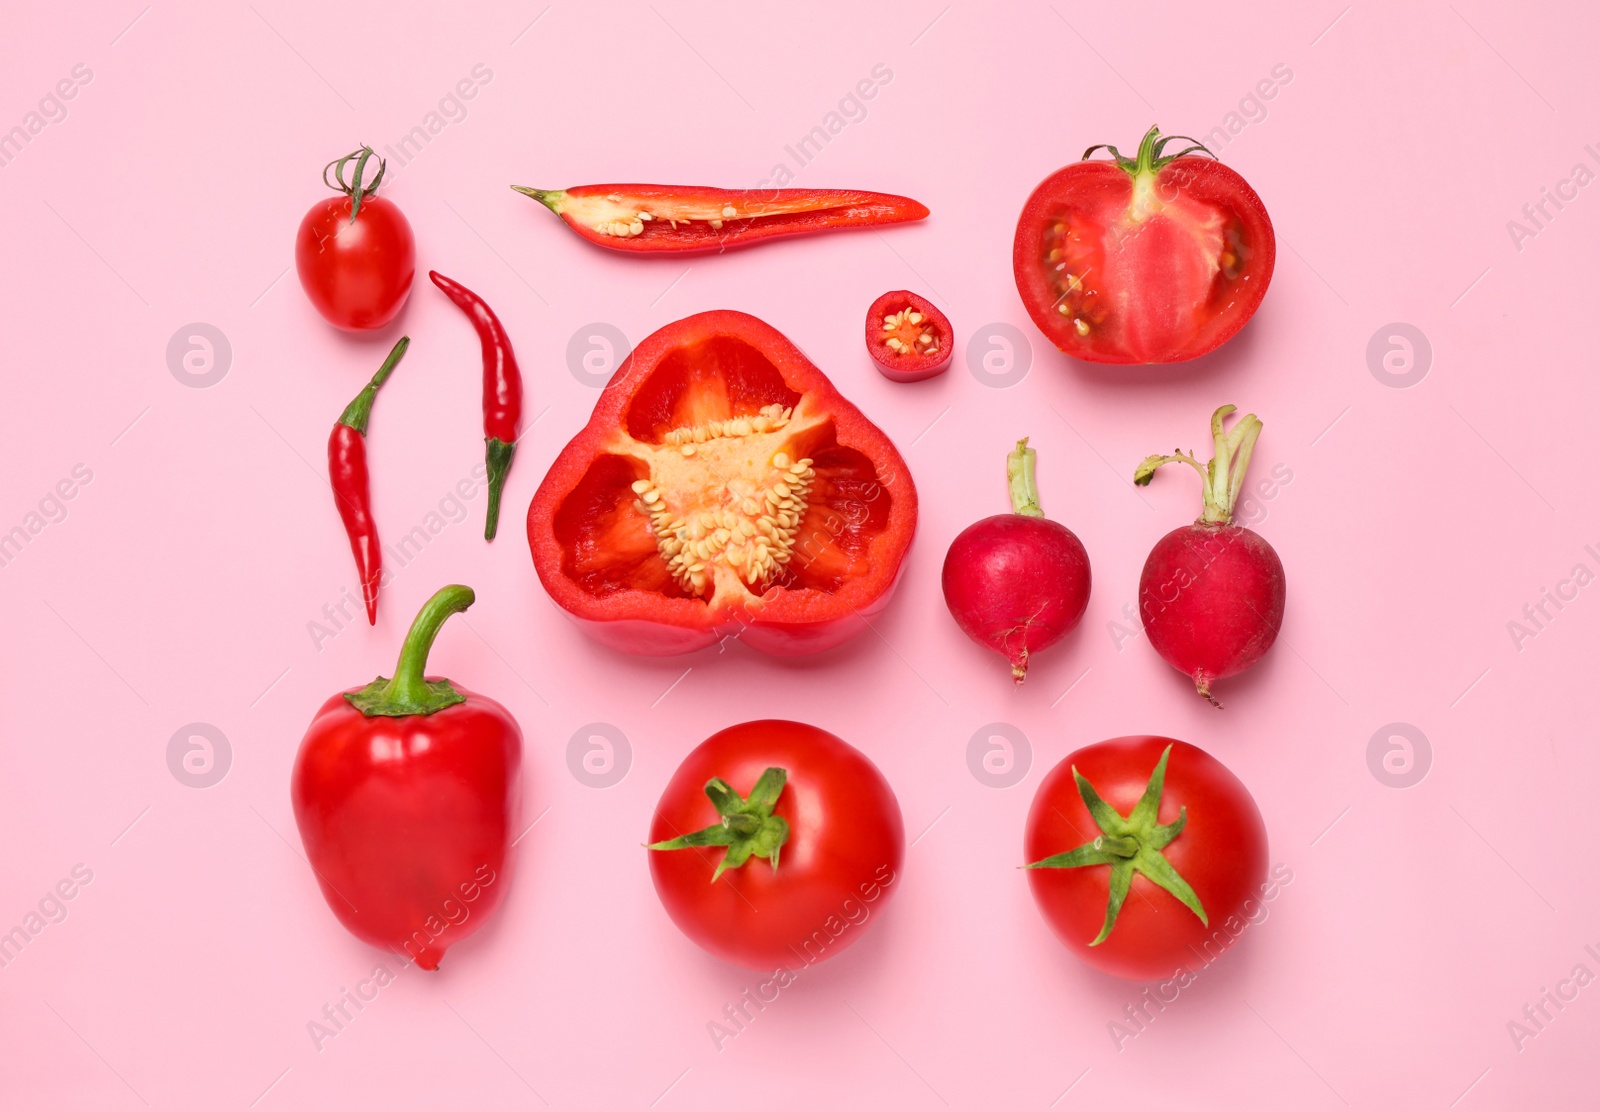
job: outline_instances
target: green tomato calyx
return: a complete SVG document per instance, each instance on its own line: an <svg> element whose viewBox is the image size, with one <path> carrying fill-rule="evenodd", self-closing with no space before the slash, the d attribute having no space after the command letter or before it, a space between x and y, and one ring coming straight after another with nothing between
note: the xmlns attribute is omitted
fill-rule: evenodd
<svg viewBox="0 0 1600 1112"><path fill-rule="evenodd" d="M769 768L764 771L747 797L742 797L721 777L712 777L703 789L721 817L719 822L703 829L668 840L650 844L646 848L660 851L717 846L724 846L726 850L711 879L714 883L727 869L740 867L752 857L766 858L775 873L778 868L780 852L791 832L787 821L772 812L787 782L787 771L781 768Z"/></svg>
<svg viewBox="0 0 1600 1112"><path fill-rule="evenodd" d="M1167 745L1150 777L1144 792L1128 816L1124 817L1100 797L1094 786L1073 767L1072 772L1081 798L1101 832L1089 843L1029 864L1025 868L1072 868L1103 865L1111 867L1108 902L1103 927L1089 945L1097 946L1110 936L1130 889L1134 873L1139 873L1175 897L1208 926L1207 914L1192 887L1171 865L1161 851L1180 835L1187 823L1186 807L1181 809L1177 820L1164 825L1157 822L1171 746Z"/></svg>

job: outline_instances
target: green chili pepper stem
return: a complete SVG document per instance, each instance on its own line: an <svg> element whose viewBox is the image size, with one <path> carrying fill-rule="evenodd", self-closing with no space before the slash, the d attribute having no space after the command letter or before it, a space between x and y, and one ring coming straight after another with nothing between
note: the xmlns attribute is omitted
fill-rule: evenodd
<svg viewBox="0 0 1600 1112"><path fill-rule="evenodd" d="M372 407L379 389L391 374L408 349L409 337L403 335L390 352L379 369L363 390L350 402L341 415L338 423L346 425L365 437Z"/></svg>
<svg viewBox="0 0 1600 1112"><path fill-rule="evenodd" d="M486 437L486 462L488 498L485 532L485 539L492 541L496 534L502 496L506 478L510 468L515 445L493 437Z"/></svg>

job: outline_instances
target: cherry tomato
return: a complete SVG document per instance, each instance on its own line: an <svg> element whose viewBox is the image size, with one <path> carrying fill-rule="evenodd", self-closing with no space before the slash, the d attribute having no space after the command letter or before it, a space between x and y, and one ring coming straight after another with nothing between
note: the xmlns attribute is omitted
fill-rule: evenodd
<svg viewBox="0 0 1600 1112"><path fill-rule="evenodd" d="M933 377L948 368L954 345L954 334L947 317L924 298L908 291L891 291L880 296L868 310L865 329L867 350L881 374L895 381L910 382Z"/></svg>
<svg viewBox="0 0 1600 1112"><path fill-rule="evenodd" d="M1131 160L1109 146L1113 160L1088 160L1099 147L1044 180L1027 200L1017 225L1013 254L1014 275L1020 295L1033 321L1061 351L1086 361L1108 363L1168 363L1193 359L1214 349L1236 334L1260 306L1274 269L1275 239L1272 224L1258 195L1239 174L1214 159L1195 156L1206 149L1196 142L1173 156L1162 151L1176 136L1163 137L1153 126Z"/></svg>
<svg viewBox="0 0 1600 1112"><path fill-rule="evenodd" d="M332 325L351 332L382 328L397 315L409 295L415 271L415 243L410 225L396 205L374 194L385 172L383 160L374 181L363 185L361 178L372 149L365 148L328 164L323 179L345 195L316 202L302 220L296 238L295 263L303 289L320 314ZM357 159L353 183L344 182L344 165L352 159ZM328 181L328 171L333 170L335 181Z"/></svg>
<svg viewBox="0 0 1600 1112"><path fill-rule="evenodd" d="M1234 941L1258 912L1267 869L1267 840L1262 817L1245 786L1219 762L1194 745L1158 736L1127 736L1096 743L1070 754L1042 780L1026 822L1025 851L1033 897L1056 936L1081 959L1105 973L1133 980L1154 980L1209 963Z"/></svg>
<svg viewBox="0 0 1600 1112"><path fill-rule="evenodd" d="M676 926L703 948L726 961L765 971L800 968L836 955L858 940L898 888L904 852L904 829L897 799L879 770L864 754L829 732L794 721L768 720L743 723L714 734L689 754L669 782L651 823L650 868L658 895Z"/></svg>

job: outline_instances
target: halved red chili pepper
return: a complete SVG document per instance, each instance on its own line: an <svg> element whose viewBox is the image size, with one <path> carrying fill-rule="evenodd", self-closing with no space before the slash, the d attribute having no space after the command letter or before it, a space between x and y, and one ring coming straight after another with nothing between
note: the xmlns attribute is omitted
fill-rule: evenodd
<svg viewBox="0 0 1600 1112"><path fill-rule="evenodd" d="M346 407L331 432L328 444L329 475L339 513L349 538L361 580L362 591L370 624L375 624L378 590L382 572L380 543L370 507L369 475L366 458L365 434L377 392L408 349L409 337L401 337L369 383Z"/></svg>
<svg viewBox="0 0 1600 1112"><path fill-rule="evenodd" d="M515 185L511 188L541 202L587 241L615 250L640 253L680 253L720 251L771 238L842 228L874 226L926 219L930 212L924 205L903 196L863 191L827 189L777 189L749 190L639 184L602 184L550 191Z"/></svg>
<svg viewBox="0 0 1600 1112"><path fill-rule="evenodd" d="M495 538L503 489L519 434L522 411L522 379L507 332L496 315L482 298L467 288L435 271L429 271L429 277L470 319L480 339L483 365L482 405L486 447L486 465L488 492L485 540Z"/></svg>
<svg viewBox="0 0 1600 1112"><path fill-rule="evenodd" d="M889 598L916 528L917 498L909 471L891 442L781 333L752 315L716 310L671 323L639 343L607 386L588 424L558 456L530 505L527 527L535 567L549 595L593 637L625 651L659 656L694 651L734 634L761 651L785 656L820 651L857 634Z"/></svg>
<svg viewBox="0 0 1600 1112"><path fill-rule="evenodd" d="M948 368L954 346L954 333L946 316L924 298L908 291L891 291L878 298L869 309L866 321L866 343L869 354L881 373L892 380L904 382L916 381L934 376Z"/></svg>

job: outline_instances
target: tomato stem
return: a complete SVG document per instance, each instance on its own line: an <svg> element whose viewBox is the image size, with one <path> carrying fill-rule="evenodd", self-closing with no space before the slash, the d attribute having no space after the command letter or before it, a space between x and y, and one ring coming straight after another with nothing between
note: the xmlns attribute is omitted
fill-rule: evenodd
<svg viewBox="0 0 1600 1112"><path fill-rule="evenodd" d="M711 879L714 883L726 869L740 867L752 856L767 859L775 873L778 868L780 850L788 840L790 829L786 820L772 812L787 782L786 769L773 767L765 770L747 797L742 797L721 777L713 777L706 783L704 791L721 817L716 824L676 838L647 845L647 849L663 851L724 845L726 850Z"/></svg>
<svg viewBox="0 0 1600 1112"><path fill-rule="evenodd" d="M1107 834L1095 837L1092 844L1096 850L1124 858L1134 857L1139 850L1139 844L1134 838Z"/></svg>
<svg viewBox="0 0 1600 1112"><path fill-rule="evenodd" d="M1215 154L1197 140L1187 136L1175 135L1162 136L1158 125L1153 125L1142 138L1135 157L1131 159L1121 154L1117 147L1109 144L1099 144L1089 147L1082 156L1085 161L1100 149L1107 150L1121 169L1136 177L1153 173L1178 158L1197 152L1216 158ZM1165 146L1174 140L1184 140L1189 146L1171 155L1164 154Z"/></svg>
<svg viewBox="0 0 1600 1112"><path fill-rule="evenodd" d="M1155 146L1160 134L1159 127L1153 125L1142 138L1136 156L1135 175L1154 172Z"/></svg>
<svg viewBox="0 0 1600 1112"><path fill-rule="evenodd" d="M386 172L386 160L379 158L379 171L371 182L363 186L362 177L368 160L376 155L370 146L363 144L360 148L327 164L323 172L323 180L328 187L344 193L352 198L350 223L354 224L363 201L366 197L375 195ZM344 180L344 168L353 158L356 162L352 183L347 184ZM329 170L333 171L334 181L328 181Z"/></svg>
<svg viewBox="0 0 1600 1112"><path fill-rule="evenodd" d="M466 700L447 680L428 681L425 677L427 659L435 638L448 618L469 608L475 600L475 592L466 585L448 585L437 592L424 604L414 620L402 645L393 678L378 677L360 691L345 694L345 698L365 716L403 717L413 715L428 715Z"/></svg>
<svg viewBox="0 0 1600 1112"><path fill-rule="evenodd" d="M737 834L748 835L756 833L761 825L761 819L754 815L741 813L724 815L721 824Z"/></svg>

